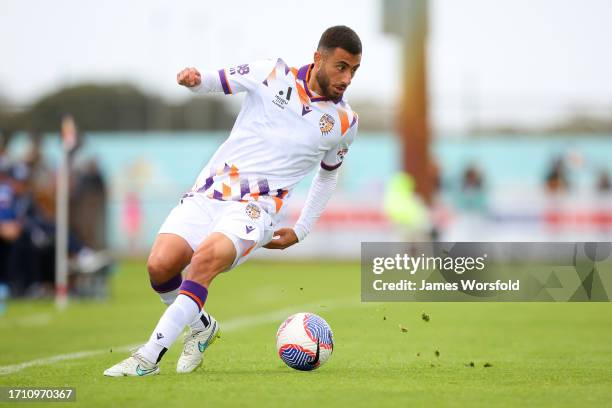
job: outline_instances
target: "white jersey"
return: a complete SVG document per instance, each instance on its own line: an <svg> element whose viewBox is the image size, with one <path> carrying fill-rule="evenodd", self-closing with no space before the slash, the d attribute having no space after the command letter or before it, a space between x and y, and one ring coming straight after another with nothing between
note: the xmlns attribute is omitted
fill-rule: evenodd
<svg viewBox="0 0 612 408"><path fill-rule="evenodd" d="M340 166L357 132L358 117L344 100L334 101L313 94L306 85L313 65L307 65L299 69L291 68L280 58L276 60L267 60L209 72L202 72L202 84L192 90L196 92L222 92L230 94L246 91L247 95L228 139L221 145L201 172L189 194L204 194L211 199L239 201L255 201L277 221L293 188L319 164L325 169L332 170Z"/></svg>

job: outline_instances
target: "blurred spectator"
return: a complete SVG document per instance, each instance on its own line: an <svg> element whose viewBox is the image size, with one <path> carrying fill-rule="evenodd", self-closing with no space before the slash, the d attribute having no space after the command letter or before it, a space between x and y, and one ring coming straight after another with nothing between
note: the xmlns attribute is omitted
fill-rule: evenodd
<svg viewBox="0 0 612 408"><path fill-rule="evenodd" d="M37 291L44 286L50 286L53 282L53 270L48 263L50 254L48 248L52 240L49 231L52 225L44 220L38 212L34 203L30 181L30 168L22 162L10 168L8 181L3 185L4 195L1 235L4 242L9 245L5 261L6 272L12 295L20 296L32 291Z"/></svg>
<svg viewBox="0 0 612 408"><path fill-rule="evenodd" d="M569 190L569 184L568 180L566 167L564 162L562 158L556 158L553 162L550 169L547 173L545 183L547 191L551 193L560 193L565 192Z"/></svg>
<svg viewBox="0 0 612 408"><path fill-rule="evenodd" d="M95 250L101 250L106 248L106 230L107 226L106 213L107 193L106 184L103 176L95 159L89 159L85 163L82 169L74 175L74 187L71 193L70 208L70 223L71 229L82 242L86 246Z"/></svg>
<svg viewBox="0 0 612 408"><path fill-rule="evenodd" d="M609 175L608 171L604 169L601 169L598 176L597 183L596 188L597 186L597 191L601 193L607 193L611 192L612 188L612 184Z"/></svg>
<svg viewBox="0 0 612 408"><path fill-rule="evenodd" d="M5 154L6 144L0 145L0 294L8 287L12 296L44 297L53 295L55 279L55 175L46 165L41 152L41 138L33 134L31 147L23 161L8 167L9 159ZM79 274L93 276L85 281L100 280L92 274L106 269L113 262L105 251L96 251L91 248L105 248L106 221L105 216L106 186L95 161L90 161L75 177L71 195L76 221L73 226L79 231L70 230L68 238L68 251L70 256L71 282L71 291L81 294L97 294L96 290L79 283L82 279Z"/></svg>
<svg viewBox="0 0 612 408"><path fill-rule="evenodd" d="M459 208L466 211L483 211L487 209L487 198L484 181L484 177L479 169L474 165L469 165L465 170L462 178L461 187L457 199L457 203Z"/></svg>

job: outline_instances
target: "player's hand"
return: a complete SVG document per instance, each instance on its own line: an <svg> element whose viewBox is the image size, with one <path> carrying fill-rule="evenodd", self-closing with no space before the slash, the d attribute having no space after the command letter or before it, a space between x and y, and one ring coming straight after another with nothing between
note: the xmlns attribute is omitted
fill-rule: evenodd
<svg viewBox="0 0 612 408"><path fill-rule="evenodd" d="M273 239L267 244L264 247L268 249L285 249L293 245L298 242L298 238L293 229L289 228L283 228L274 232Z"/></svg>
<svg viewBox="0 0 612 408"><path fill-rule="evenodd" d="M197 86L201 84L201 75L195 67L189 67L191 68L186 68L181 71L177 74L177 80L178 84L188 87L192 87Z"/></svg>

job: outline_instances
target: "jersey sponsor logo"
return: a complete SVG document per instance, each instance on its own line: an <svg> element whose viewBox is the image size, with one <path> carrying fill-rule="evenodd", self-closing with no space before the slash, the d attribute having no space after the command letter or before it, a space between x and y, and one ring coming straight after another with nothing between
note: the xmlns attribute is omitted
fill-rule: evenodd
<svg viewBox="0 0 612 408"><path fill-rule="evenodd" d="M246 214L252 219L258 219L260 216L261 211L259 207L253 203L249 203L246 207L245 210Z"/></svg>
<svg viewBox="0 0 612 408"><path fill-rule="evenodd" d="M240 75L244 75L249 73L250 69L248 64L244 64L240 65L236 66L238 67L233 67L229 68L229 71L230 75L235 75L236 73Z"/></svg>
<svg viewBox="0 0 612 408"><path fill-rule="evenodd" d="M275 96L272 102L277 106L281 108L282 109L284 109L286 105L288 105L289 102L291 97L292 91L292 87L288 87L286 91L284 90L280 90Z"/></svg>
<svg viewBox="0 0 612 408"><path fill-rule="evenodd" d="M326 113L322 115L319 121L319 126L321 131L323 135L326 135L330 133L334 126L335 122L334 118L330 115Z"/></svg>

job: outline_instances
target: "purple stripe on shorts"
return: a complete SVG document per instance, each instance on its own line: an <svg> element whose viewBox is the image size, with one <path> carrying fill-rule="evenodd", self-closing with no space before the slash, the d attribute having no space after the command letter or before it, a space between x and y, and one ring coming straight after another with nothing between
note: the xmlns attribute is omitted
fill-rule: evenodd
<svg viewBox="0 0 612 408"><path fill-rule="evenodd" d="M229 86L229 85L226 74L224 69L220 69L218 72L219 74L220 80L223 90L226 95L231 93Z"/></svg>
<svg viewBox="0 0 612 408"><path fill-rule="evenodd" d="M208 293L207 288L194 281L188 280L184 280L180 287L180 291L188 292L193 295L194 295L199 299L201 304L197 306L201 309L201 306L205 304Z"/></svg>
<svg viewBox="0 0 612 408"><path fill-rule="evenodd" d="M164 283L160 284L153 284L151 281L151 285L154 290L159 293L166 293L175 290L181 286L182 281L182 277L180 273L168 281Z"/></svg>
<svg viewBox="0 0 612 408"><path fill-rule="evenodd" d="M263 180L258 180L258 184L260 195L268 195L268 194L270 190L268 183L266 179L261 179Z"/></svg>
<svg viewBox="0 0 612 408"><path fill-rule="evenodd" d="M331 165L333 166L328 165L323 162L320 163L320 164L322 168L328 171L332 171L336 169L341 166L342 162L337 163L336 165Z"/></svg>

